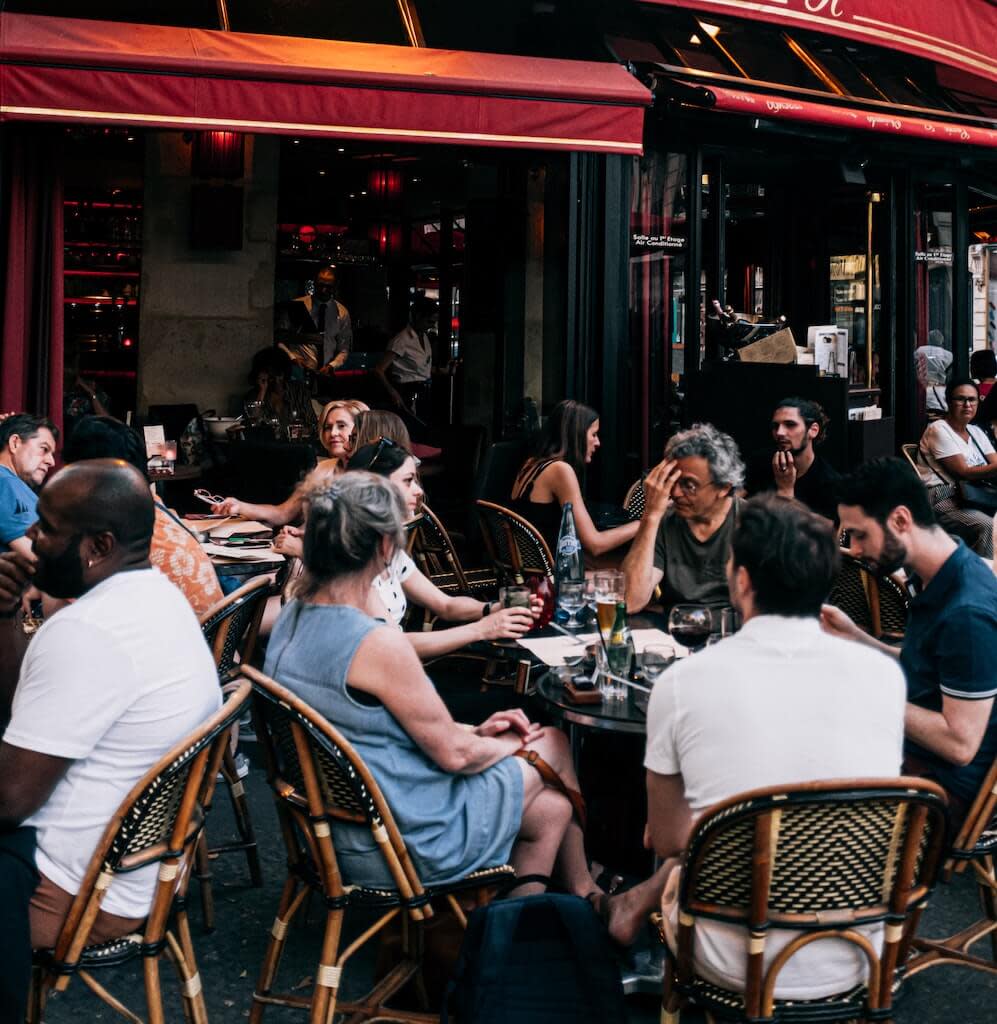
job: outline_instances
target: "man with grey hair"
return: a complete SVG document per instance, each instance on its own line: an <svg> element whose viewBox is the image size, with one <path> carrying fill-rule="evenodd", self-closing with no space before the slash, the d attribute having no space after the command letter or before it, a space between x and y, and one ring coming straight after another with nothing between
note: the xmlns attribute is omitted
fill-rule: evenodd
<svg viewBox="0 0 997 1024"><path fill-rule="evenodd" d="M622 566L626 574L626 595L628 611L641 611L648 603L660 583L665 606L687 601L719 607L729 603L725 571L739 500L736 492L743 486L745 471L735 440L708 424L696 424L669 439L663 461L653 468L645 480L645 513L636 536Z"/></svg>

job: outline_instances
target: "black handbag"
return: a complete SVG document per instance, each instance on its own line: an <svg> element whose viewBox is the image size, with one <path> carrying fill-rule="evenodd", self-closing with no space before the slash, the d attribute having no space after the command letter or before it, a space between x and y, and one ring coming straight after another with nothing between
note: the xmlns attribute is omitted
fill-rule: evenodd
<svg viewBox="0 0 997 1024"><path fill-rule="evenodd" d="M987 480L972 482L960 479L956 484L959 503L962 508L980 511L990 515L997 514L997 488ZM970 437L977 449L986 462L986 457L975 438L970 431Z"/></svg>

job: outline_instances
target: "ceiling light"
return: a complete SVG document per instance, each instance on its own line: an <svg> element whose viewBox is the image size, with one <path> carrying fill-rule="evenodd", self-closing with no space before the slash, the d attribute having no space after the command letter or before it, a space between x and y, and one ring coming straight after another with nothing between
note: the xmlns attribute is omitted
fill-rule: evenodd
<svg viewBox="0 0 997 1024"><path fill-rule="evenodd" d="M699 24L702 29L710 38L715 39L721 30L719 26L700 21Z"/></svg>

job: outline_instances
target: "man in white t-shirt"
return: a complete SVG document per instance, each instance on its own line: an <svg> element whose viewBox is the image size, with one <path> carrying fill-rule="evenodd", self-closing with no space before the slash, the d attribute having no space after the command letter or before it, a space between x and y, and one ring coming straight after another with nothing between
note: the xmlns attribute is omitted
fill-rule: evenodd
<svg viewBox="0 0 997 1024"><path fill-rule="evenodd" d="M647 713L648 840L661 858L676 858L686 846L694 821L712 805L751 789L846 777L892 777L900 774L905 694L903 675L894 661L877 652L851 645L821 631L819 613L838 566L837 542L829 522L788 499L766 494L744 504L733 535L727 573L732 602L745 621L741 632L675 665L655 684ZM775 993L781 998L816 998L845 990L864 978L866 963L855 947L836 939L804 947L780 972ZM744 990L747 933L739 927L700 919L695 925L694 962L704 977L728 989ZM664 887L663 910L672 940L675 934L679 872L672 859L651 880L604 905L614 938L630 939ZM765 967L795 933L769 931L765 951ZM882 939L880 927L868 931L874 942Z"/></svg>
<svg viewBox="0 0 997 1024"><path fill-rule="evenodd" d="M57 473L39 495L38 520L28 531L36 564L33 571L20 553L0 555L0 713L8 721L0 747L0 833L11 833L23 826L36 830L36 865L41 877L30 903L31 948L51 946L102 832L124 796L158 758L214 712L221 702L215 666L191 608L180 592L148 560L155 513L149 489L140 472L120 460L81 460ZM116 877L108 890L90 938L102 942L135 929L147 913L157 877L154 866ZM22 590L32 581L53 597L76 600L44 623L26 650L17 608ZM4 925L18 908L3 905Z"/></svg>

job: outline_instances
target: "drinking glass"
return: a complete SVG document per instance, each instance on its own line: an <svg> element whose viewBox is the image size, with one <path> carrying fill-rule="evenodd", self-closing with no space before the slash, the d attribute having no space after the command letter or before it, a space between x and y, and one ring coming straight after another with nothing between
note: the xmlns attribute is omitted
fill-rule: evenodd
<svg viewBox="0 0 997 1024"><path fill-rule="evenodd" d="M720 610L720 634L722 638L734 635L741 627L742 623L740 613L734 608L730 606L726 606Z"/></svg>
<svg viewBox="0 0 997 1024"><path fill-rule="evenodd" d="M558 587L558 606L567 616L564 626L569 629L581 629L581 624L578 618L578 613L585 607L586 597L586 585L584 581L562 581Z"/></svg>
<svg viewBox="0 0 997 1024"><path fill-rule="evenodd" d="M696 604L677 604L671 610L668 620L668 630L673 638L691 650L695 650L706 644L713 629L713 614L708 607Z"/></svg>
<svg viewBox="0 0 997 1024"><path fill-rule="evenodd" d="M520 607L529 609L531 602L531 592L529 588L524 585L513 585L499 589L499 598L501 603L504 608L509 608Z"/></svg>
<svg viewBox="0 0 997 1024"><path fill-rule="evenodd" d="M640 665L647 684L652 687L657 680L674 661L676 657L674 647L662 644L648 644L640 655Z"/></svg>
<svg viewBox="0 0 997 1024"><path fill-rule="evenodd" d="M598 626L607 640L615 620L617 602L625 600L625 574L620 570L598 571L594 576L594 592L598 622Z"/></svg>

